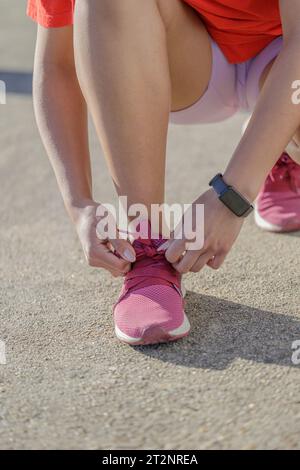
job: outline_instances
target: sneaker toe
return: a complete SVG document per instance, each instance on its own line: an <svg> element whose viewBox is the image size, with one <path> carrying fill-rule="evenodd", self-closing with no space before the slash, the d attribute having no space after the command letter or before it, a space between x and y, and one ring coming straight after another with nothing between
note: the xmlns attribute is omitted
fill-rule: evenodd
<svg viewBox="0 0 300 470"><path fill-rule="evenodd" d="M118 336L124 335L124 340L128 342L135 342L141 341L147 337L149 342L157 342L166 340L170 336L182 336L188 331L189 327L183 309L183 299L173 287L158 285L154 285L136 290L125 295L116 306L114 312L115 325Z"/></svg>
<svg viewBox="0 0 300 470"><path fill-rule="evenodd" d="M280 201L276 200L272 205L269 204L264 206L263 204L259 205L256 209L256 220L258 221L258 225L264 228L268 229L268 225L272 230L272 226L279 231L286 232L300 229L300 196L298 196L297 200L282 197Z"/></svg>

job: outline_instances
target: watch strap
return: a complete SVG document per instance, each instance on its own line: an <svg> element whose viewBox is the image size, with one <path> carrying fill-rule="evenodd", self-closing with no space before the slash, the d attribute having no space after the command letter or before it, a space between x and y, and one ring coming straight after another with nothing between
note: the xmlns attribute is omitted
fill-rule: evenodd
<svg viewBox="0 0 300 470"><path fill-rule="evenodd" d="M210 181L209 186L213 187L213 188L219 197L220 196L226 191L231 187L224 182L223 178L223 174L219 173Z"/></svg>
<svg viewBox="0 0 300 470"><path fill-rule="evenodd" d="M253 205L241 194L231 186L226 183L223 178L223 174L219 173L210 181L209 186L213 187L214 190L218 196L221 202L234 214L239 217L247 217L254 209ZM230 191L234 193L237 201L242 201L244 207L243 208L242 213L233 202L229 202L225 199L227 192L231 192Z"/></svg>

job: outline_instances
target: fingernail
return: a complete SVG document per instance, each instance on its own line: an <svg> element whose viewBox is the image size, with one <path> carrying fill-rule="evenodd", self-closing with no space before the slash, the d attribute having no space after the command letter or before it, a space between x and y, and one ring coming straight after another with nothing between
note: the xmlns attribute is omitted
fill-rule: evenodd
<svg viewBox="0 0 300 470"><path fill-rule="evenodd" d="M123 254L123 258L124 258L128 261L132 263L133 261L134 263L136 259L134 255L131 251L132 250L126 249Z"/></svg>

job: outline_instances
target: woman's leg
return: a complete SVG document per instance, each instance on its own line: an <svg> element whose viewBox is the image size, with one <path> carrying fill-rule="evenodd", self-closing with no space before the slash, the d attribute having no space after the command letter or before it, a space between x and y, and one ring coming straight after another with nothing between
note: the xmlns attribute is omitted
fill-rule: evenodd
<svg viewBox="0 0 300 470"><path fill-rule="evenodd" d="M287 147L287 151L289 155L294 161L300 165L300 124L292 140ZM260 88L262 89L263 86L268 77L269 74L275 61L275 59L268 64L264 70L260 79ZM292 94L292 89L291 92Z"/></svg>
<svg viewBox="0 0 300 470"><path fill-rule="evenodd" d="M129 204L142 203L149 208L152 203L162 203L164 198L165 160L169 112L189 106L200 98L206 89L210 78L212 59L210 41L208 34L196 12L180 0L77 0L75 20L75 48L77 71L82 88L107 160L110 172L119 195L127 195Z"/></svg>
<svg viewBox="0 0 300 470"><path fill-rule="evenodd" d="M255 219L258 226L263 229L275 232L288 232L300 229L300 166L297 166L295 162L300 163L300 126L286 149L290 159L284 153L280 158L270 173L259 193L256 203ZM276 58L265 67L261 75L259 83L261 90L266 81Z"/></svg>

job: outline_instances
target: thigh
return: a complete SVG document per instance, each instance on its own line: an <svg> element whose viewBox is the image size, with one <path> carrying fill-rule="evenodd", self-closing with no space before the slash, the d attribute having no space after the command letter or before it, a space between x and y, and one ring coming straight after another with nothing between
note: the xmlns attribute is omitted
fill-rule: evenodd
<svg viewBox="0 0 300 470"><path fill-rule="evenodd" d="M272 69L274 63L282 47L283 41L282 36L276 39L256 57L253 61L249 72L247 88L248 92L248 102L251 110L252 110L259 96L259 94ZM300 125L286 149L287 153L298 163L300 164Z"/></svg>
<svg viewBox="0 0 300 470"><path fill-rule="evenodd" d="M171 83L172 87L172 110L174 111L185 108L193 104L203 95L207 88L210 80L212 67L212 58L211 41L208 33L199 15L196 11L181 0L158 0L158 7L165 22Z"/></svg>
<svg viewBox="0 0 300 470"><path fill-rule="evenodd" d="M213 123L223 121L233 116L239 109L240 103L239 96L237 92L237 69L236 65L229 63L227 59L217 44L212 41L211 45L212 49L212 68L210 81L204 94L192 105L170 114L170 122L174 124L179 124L183 125Z"/></svg>

